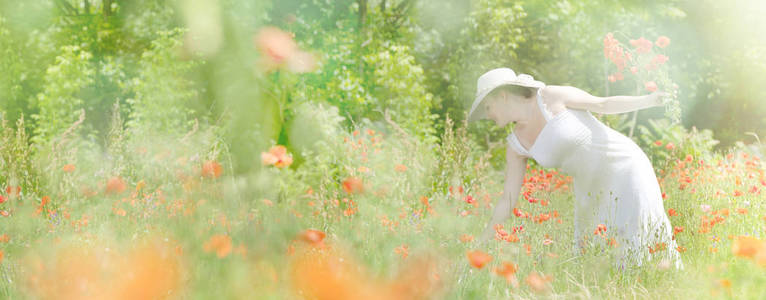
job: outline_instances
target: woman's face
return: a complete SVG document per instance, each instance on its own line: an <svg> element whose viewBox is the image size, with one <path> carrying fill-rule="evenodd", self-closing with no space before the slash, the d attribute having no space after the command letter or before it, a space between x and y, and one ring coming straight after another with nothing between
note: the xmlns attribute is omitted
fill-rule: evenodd
<svg viewBox="0 0 766 300"><path fill-rule="evenodd" d="M497 126L503 127L512 122L516 122L524 118L522 101L522 97L508 93L504 91L499 91L498 93L494 93L487 98L484 107L486 110L487 118L494 121Z"/></svg>

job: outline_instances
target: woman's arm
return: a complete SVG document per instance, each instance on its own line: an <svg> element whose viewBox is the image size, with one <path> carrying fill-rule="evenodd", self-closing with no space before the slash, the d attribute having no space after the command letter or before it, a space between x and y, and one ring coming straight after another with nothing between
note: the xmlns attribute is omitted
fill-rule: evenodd
<svg viewBox="0 0 766 300"><path fill-rule="evenodd" d="M542 92L544 98L553 100L553 102L559 102L565 106L570 108L586 110L593 112L605 114L614 114L630 112L662 105L661 97L665 94L661 92L655 92L649 95L637 96L623 96L597 97L577 88L569 86L546 86Z"/></svg>
<svg viewBox="0 0 766 300"><path fill-rule="evenodd" d="M480 242L484 242L495 236L494 225L503 223L510 217L511 211L518 201L519 194L526 171L527 158L518 154L512 148L508 147L506 155L507 159L507 165L505 177L504 190L502 195L495 205L493 215L486 228L480 238Z"/></svg>

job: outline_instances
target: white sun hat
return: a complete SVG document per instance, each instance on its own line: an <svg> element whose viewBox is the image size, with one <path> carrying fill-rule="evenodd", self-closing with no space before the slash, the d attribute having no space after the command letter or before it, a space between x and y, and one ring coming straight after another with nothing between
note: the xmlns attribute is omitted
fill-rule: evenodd
<svg viewBox="0 0 766 300"><path fill-rule="evenodd" d="M489 93L496 88L505 85L516 85L535 88L541 88L545 86L543 82L534 80L532 76L525 74L520 74L517 76L514 71L508 68L496 68L485 73L478 78L476 97L469 112L468 117L469 122L487 118L485 109L480 108L482 102Z"/></svg>

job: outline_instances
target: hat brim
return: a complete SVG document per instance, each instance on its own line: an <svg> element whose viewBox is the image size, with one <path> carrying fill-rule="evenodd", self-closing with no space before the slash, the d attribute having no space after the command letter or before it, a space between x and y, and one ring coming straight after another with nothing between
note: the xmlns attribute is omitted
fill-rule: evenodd
<svg viewBox="0 0 766 300"><path fill-rule="evenodd" d="M484 91L480 92L476 97L469 112L467 117L467 121L470 122L481 120L487 118L486 110L480 109L483 101L486 96L499 87L506 85L514 85L535 88L541 88L545 86L545 84L539 81L528 82L510 81L503 81L505 82L500 82L493 87Z"/></svg>

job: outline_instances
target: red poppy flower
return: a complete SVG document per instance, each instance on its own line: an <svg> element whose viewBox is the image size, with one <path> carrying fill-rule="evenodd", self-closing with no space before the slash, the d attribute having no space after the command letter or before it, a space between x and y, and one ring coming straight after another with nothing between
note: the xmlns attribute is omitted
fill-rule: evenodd
<svg viewBox="0 0 766 300"><path fill-rule="evenodd" d="M668 37L664 36L659 36L655 43L659 48L664 48L668 46L670 44L670 40Z"/></svg>
<svg viewBox="0 0 766 300"><path fill-rule="evenodd" d="M299 236L304 242L317 246L322 244L324 239L326 235L324 232L317 230L312 229L308 229L303 232Z"/></svg>
<svg viewBox="0 0 766 300"><path fill-rule="evenodd" d="M486 253L479 250L474 250L476 251L467 251L466 254L470 264L474 267L480 269L482 268L488 263L492 260L492 256Z"/></svg>
<svg viewBox="0 0 766 300"><path fill-rule="evenodd" d="M123 192L126 188L126 184L125 183L120 177L116 176L110 178L107 182L106 187L106 193L109 194L119 194Z"/></svg>
<svg viewBox="0 0 766 300"><path fill-rule="evenodd" d="M217 162L213 160L209 160L204 163L202 167L201 174L203 177L210 178L216 178L220 177L223 171L223 169L221 165Z"/></svg>
<svg viewBox="0 0 766 300"><path fill-rule="evenodd" d="M364 186L362 180L358 178L354 177L350 177L345 180L342 183L343 188L346 193L351 194L359 194L364 192Z"/></svg>

